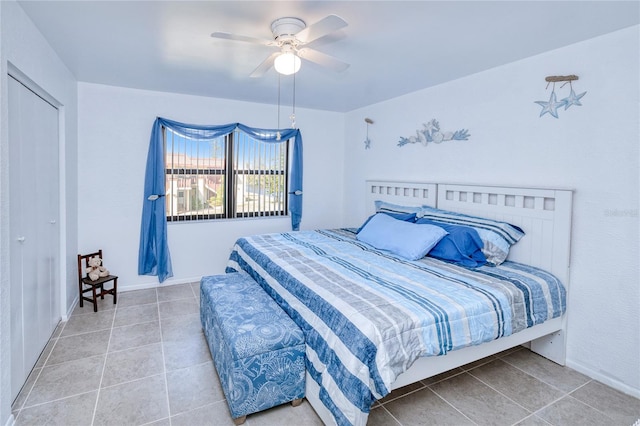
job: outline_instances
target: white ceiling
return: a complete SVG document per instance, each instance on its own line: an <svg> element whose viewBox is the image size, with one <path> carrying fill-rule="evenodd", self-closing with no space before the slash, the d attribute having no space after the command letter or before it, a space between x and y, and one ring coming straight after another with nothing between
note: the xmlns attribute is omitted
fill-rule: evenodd
<svg viewBox="0 0 640 426"><path fill-rule="evenodd" d="M278 76L273 69L259 80L247 77L272 51L269 47L211 38L211 32L220 31L262 38L271 38L270 22L285 15L299 17L309 25L330 14L337 14L349 23L347 27L322 40L315 48L351 64L350 68L341 73L331 72L305 61L296 77L296 106L345 112L640 23L639 1L633 1L229 1L43 1L21 0L20 4L79 81L119 86L276 104L278 93ZM293 87L291 77L282 77L282 87Z"/></svg>

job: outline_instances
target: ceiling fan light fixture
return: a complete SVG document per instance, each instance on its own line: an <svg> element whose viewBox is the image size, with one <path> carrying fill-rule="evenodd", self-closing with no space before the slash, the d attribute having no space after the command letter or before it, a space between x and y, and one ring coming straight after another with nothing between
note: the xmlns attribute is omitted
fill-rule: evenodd
<svg viewBox="0 0 640 426"><path fill-rule="evenodd" d="M282 75L294 75L300 70L302 57L308 61L337 72L341 72L347 69L350 65L331 56L315 50L307 46L320 44L319 40L347 26L347 22L336 15L329 15L309 26L300 18L292 17L285 17L274 20L271 25L271 29L273 37L271 40L222 32L215 32L210 35L215 38L239 41L271 47L280 48L280 52L274 51L249 75L253 78L262 76L275 66L276 71ZM331 39L327 37L325 41Z"/></svg>
<svg viewBox="0 0 640 426"><path fill-rule="evenodd" d="M277 57L274 62L274 66L277 72L284 75L289 75L297 73L300 69L301 65L301 60L294 52L288 51L284 52Z"/></svg>

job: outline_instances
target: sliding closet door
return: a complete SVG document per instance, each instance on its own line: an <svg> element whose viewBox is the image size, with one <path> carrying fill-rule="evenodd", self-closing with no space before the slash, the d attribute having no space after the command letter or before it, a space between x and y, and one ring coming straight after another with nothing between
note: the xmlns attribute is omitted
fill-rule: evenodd
<svg viewBox="0 0 640 426"><path fill-rule="evenodd" d="M9 142L10 232L11 302L11 391L14 399L17 395L60 319L60 304L58 276L59 228L57 223L59 208L58 161L58 110L15 79L10 76L8 93L9 107Z"/></svg>

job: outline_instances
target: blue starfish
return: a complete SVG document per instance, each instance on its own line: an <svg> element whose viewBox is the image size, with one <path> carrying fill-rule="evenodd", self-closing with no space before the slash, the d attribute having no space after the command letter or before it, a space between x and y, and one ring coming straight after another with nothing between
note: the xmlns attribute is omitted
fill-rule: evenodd
<svg viewBox="0 0 640 426"><path fill-rule="evenodd" d="M557 109L566 104L564 100L557 102L555 92L553 91L550 97L548 102L540 101L533 101L543 107L541 112L540 117L547 113L551 114L553 117L558 118Z"/></svg>
<svg viewBox="0 0 640 426"><path fill-rule="evenodd" d="M585 92L584 92L578 95L576 95L573 89L574 88L572 88L569 96L560 101L565 103L565 110L569 108L570 106L574 105L578 106L582 106L581 102L580 104L580 99L587 93Z"/></svg>

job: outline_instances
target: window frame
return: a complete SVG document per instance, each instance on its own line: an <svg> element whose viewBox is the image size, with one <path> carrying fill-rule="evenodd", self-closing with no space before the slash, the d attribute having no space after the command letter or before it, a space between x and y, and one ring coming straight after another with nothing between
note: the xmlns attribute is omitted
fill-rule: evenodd
<svg viewBox="0 0 640 426"><path fill-rule="evenodd" d="M167 199L165 205L165 216L168 223L181 223L198 221L221 220L230 220L252 218L279 217L289 217L289 193L291 160L292 138L280 141L284 146L284 162L283 169L272 168L268 169L256 168L248 169L236 167L235 154L236 138L241 133L255 143L269 146L275 142L266 142L252 137L248 134L237 128L230 133L210 140L202 140L197 142L204 143L220 138L224 138L224 156L222 168L207 169L203 168L190 168L170 167L167 163L167 130L175 134L175 136L182 137L163 125L162 130L164 155L165 195ZM224 197L223 202L224 207L222 213L205 213L171 214L169 205L172 194L171 189L167 187L167 175L185 176L220 175L224 177L222 192ZM277 210L254 209L250 211L237 212L237 187L239 175L248 176L284 176L282 196L283 198L280 202L281 208Z"/></svg>

